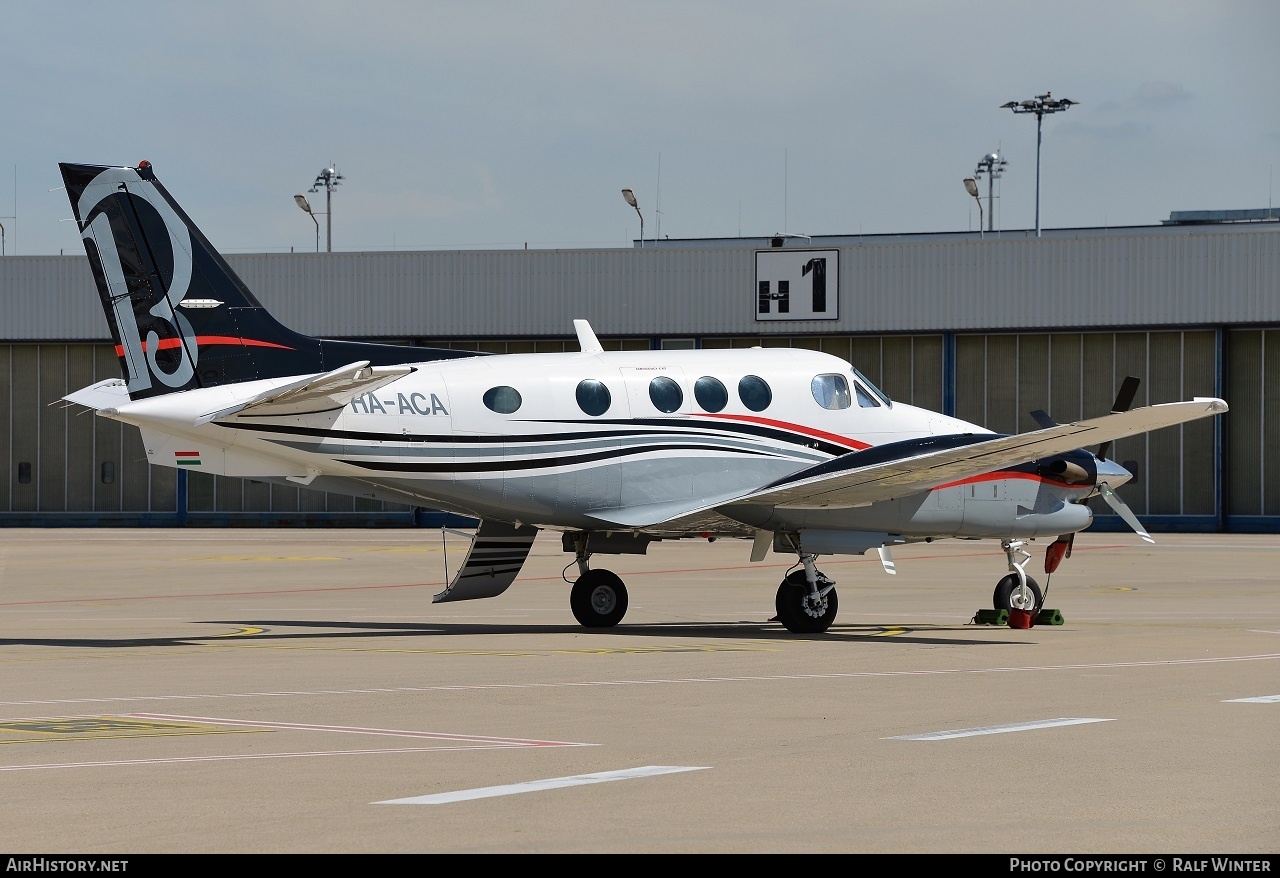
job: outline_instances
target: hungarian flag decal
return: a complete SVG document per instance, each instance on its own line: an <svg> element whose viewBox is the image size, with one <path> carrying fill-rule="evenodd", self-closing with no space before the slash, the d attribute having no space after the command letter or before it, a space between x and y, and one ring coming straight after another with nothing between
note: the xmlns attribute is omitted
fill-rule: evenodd
<svg viewBox="0 0 1280 878"><path fill-rule="evenodd" d="M180 466L201 466L200 451L175 451L175 465Z"/></svg>

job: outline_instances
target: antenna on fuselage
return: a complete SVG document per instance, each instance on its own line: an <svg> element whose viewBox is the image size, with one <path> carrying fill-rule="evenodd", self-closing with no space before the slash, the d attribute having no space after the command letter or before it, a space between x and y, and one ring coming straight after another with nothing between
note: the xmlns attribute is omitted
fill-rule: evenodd
<svg viewBox="0 0 1280 878"><path fill-rule="evenodd" d="M581 353L594 353L603 352L603 348L594 333L588 321L583 319L574 319L573 324L580 346Z"/></svg>

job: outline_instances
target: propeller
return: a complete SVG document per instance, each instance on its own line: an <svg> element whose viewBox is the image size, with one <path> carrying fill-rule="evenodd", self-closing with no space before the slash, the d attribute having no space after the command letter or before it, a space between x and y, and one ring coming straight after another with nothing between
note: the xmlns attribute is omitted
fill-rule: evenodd
<svg viewBox="0 0 1280 878"><path fill-rule="evenodd" d="M1116 514L1145 541L1155 543L1131 510L1107 482L1107 476L1132 475L1136 473L1136 464L1132 469L1116 464L1108 459L1112 443L1110 439L1099 444L1094 454L1098 461L1096 491ZM1063 559L1071 556L1075 536L1075 532L1059 536L1046 554L1045 563L1046 573L1052 573ZM1111 409L1112 413L1126 412L1132 405L1141 381L1136 376L1127 376L1122 383ZM1048 413L1039 409L1029 413L1041 428L1047 429L1058 425Z"/></svg>
<svg viewBox="0 0 1280 878"><path fill-rule="evenodd" d="M1097 490L1109 507L1118 515L1146 542L1154 543L1154 539L1147 533L1131 510L1105 480L1106 470L1103 463L1109 463L1108 456L1112 442L1108 440L1100 444L1095 454L1099 461ZM1137 377L1127 376L1122 384L1112 408L1112 413L1120 413L1128 410L1133 403L1140 381ZM1117 465L1115 474L1125 473L1131 475L1123 466Z"/></svg>

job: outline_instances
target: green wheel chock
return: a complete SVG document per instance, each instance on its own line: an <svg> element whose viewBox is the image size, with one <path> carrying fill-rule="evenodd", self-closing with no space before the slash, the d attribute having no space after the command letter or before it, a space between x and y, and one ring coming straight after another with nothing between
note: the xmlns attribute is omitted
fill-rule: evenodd
<svg viewBox="0 0 1280 878"><path fill-rule="evenodd" d="M996 610L994 609L981 609L977 611L972 620L973 624L1002 626L1007 624L1009 613L1007 609Z"/></svg>
<svg viewBox="0 0 1280 878"><path fill-rule="evenodd" d="M1060 611L1056 609L1041 609L1035 620L1037 625L1064 625L1064 619Z"/></svg>

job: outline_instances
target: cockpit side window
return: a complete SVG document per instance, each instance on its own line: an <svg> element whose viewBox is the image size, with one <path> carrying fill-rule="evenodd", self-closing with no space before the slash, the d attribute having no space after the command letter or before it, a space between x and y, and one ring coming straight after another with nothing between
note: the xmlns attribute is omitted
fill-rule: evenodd
<svg viewBox="0 0 1280 878"><path fill-rule="evenodd" d="M831 410L839 410L849 408L852 403L849 384L845 377L840 374L821 374L814 377L811 382L811 392L814 398L823 408Z"/></svg>

